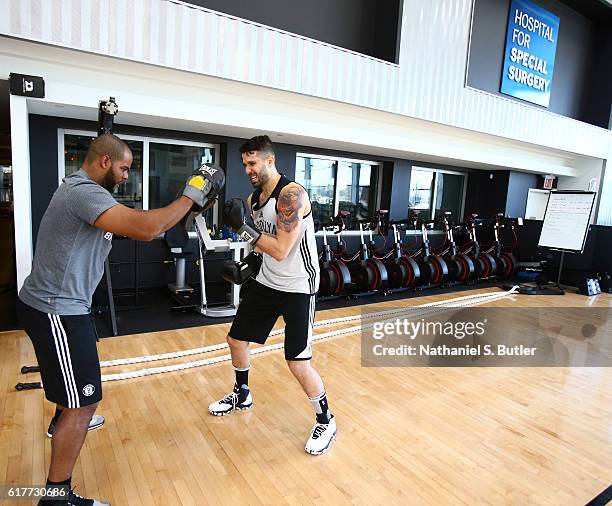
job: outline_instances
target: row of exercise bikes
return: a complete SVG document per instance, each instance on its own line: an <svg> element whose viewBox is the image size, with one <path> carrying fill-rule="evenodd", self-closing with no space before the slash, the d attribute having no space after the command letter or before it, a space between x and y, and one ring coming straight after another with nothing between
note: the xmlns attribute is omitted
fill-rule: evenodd
<svg viewBox="0 0 612 506"><path fill-rule="evenodd" d="M353 297L375 294L387 294L403 290L420 290L432 287L439 287L509 278L515 274L518 264L512 251L517 242L516 229L517 221L498 214L490 218L481 218L477 215L471 215L465 223L451 224L451 214L447 212L435 220L424 221L411 214L406 220L390 221L386 210L379 210L373 220L359 220L360 246L354 253L348 253L344 237L348 213L341 212L329 222L319 226L323 236L323 248L319 255L321 277L318 298ZM437 228L443 232L443 239L434 249L429 239L430 231ZM334 250L328 242L329 233L335 234L337 243ZM478 239L487 235L492 241L485 244ZM386 246L389 231L394 241L390 246ZM503 245L500 238L503 234L510 242ZM381 250L376 244L375 237L384 243ZM408 241L402 241L403 234ZM369 241L364 240L369 234Z"/></svg>

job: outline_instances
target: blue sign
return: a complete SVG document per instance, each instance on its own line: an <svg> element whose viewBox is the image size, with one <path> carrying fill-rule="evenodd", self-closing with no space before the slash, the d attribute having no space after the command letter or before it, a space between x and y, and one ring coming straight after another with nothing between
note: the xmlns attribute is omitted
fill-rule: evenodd
<svg viewBox="0 0 612 506"><path fill-rule="evenodd" d="M512 0L509 15L501 89L502 93L533 103L546 107L549 105L552 83L556 49L559 27L559 18L529 0Z"/></svg>

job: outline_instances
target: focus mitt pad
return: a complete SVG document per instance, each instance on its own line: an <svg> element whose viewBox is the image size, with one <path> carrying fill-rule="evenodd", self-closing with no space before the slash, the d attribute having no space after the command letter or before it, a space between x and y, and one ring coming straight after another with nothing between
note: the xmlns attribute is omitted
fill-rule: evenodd
<svg viewBox="0 0 612 506"><path fill-rule="evenodd" d="M197 168L187 180L183 195L191 199L195 204L201 208L210 207L214 200L219 195L225 184L225 175L223 170L220 166L213 164L204 164Z"/></svg>

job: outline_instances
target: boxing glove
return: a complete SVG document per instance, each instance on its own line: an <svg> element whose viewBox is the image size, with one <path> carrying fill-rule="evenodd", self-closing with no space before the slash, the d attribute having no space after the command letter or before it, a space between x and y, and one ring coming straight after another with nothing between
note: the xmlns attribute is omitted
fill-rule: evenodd
<svg viewBox="0 0 612 506"><path fill-rule="evenodd" d="M224 262L222 274L223 279L231 283L241 285L249 279L256 276L260 269L262 262L261 254L254 252L252 252L244 258L242 262L237 262L232 260L228 260Z"/></svg>
<svg viewBox="0 0 612 506"><path fill-rule="evenodd" d="M258 240L261 235L261 233L256 227L246 209L244 202L238 198L234 198L225 203L223 211L224 223L230 227L240 236L241 240L248 242L254 245Z"/></svg>

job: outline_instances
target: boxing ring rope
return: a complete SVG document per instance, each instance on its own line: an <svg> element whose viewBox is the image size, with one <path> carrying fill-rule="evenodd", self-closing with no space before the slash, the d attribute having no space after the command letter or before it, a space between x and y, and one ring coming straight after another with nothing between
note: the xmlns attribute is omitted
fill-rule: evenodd
<svg viewBox="0 0 612 506"><path fill-rule="evenodd" d="M514 286L511 290L502 293L484 294L477 294L420 305L376 312L366 315L357 315L318 321L314 323L314 327L320 327L362 319L405 316L410 318L443 312L450 308L459 308L475 306L509 297L517 293L518 286ZM231 360L231 355L227 354L211 358L160 367L145 368L127 372L101 375L103 382L135 378L211 365ZM112 360L101 362L101 367L106 367L155 361L211 352L225 349L230 346L226 343L204 347L162 354ZM341 335L356 333L373 327L376 322L364 324L314 335L313 334L312 343ZM284 342L255 348L250 351L251 356L281 349L284 347ZM270 333L270 337L284 334L284 329L279 329Z"/></svg>

